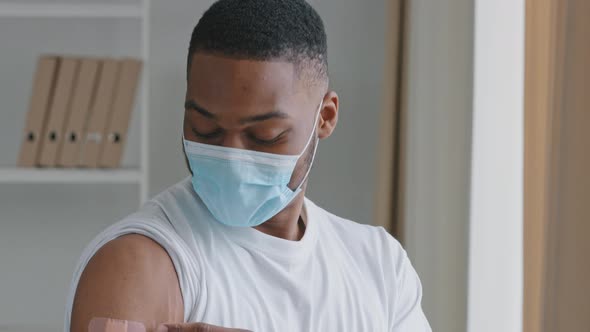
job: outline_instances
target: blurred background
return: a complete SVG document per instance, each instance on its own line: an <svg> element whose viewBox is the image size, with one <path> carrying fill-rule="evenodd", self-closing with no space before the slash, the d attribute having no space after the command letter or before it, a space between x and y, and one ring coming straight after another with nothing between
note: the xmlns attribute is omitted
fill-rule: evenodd
<svg viewBox="0 0 590 332"><path fill-rule="evenodd" d="M402 242L422 280L424 291L423 308L435 332L523 331L523 248L525 112L525 49L536 46L548 55L559 38L549 33L551 27L561 27L568 7L549 0L539 1L537 7L527 4L526 13L538 13L537 46L525 43L525 0L309 0L323 18L327 32L331 87L341 98L339 125L333 136L320 143L307 195L321 206L338 215L362 223L384 226ZM0 0L0 180L0 331L61 331L65 298L75 263L86 244L101 230L136 210L140 203L187 176L181 146L186 57L191 30L212 0ZM144 60L120 168L108 170L82 169L25 168L17 167L37 62L40 54L100 57L132 57ZM543 250L544 237L531 247L533 255ZM578 5L578 10L589 15L588 6ZM537 140L541 150L551 144ZM545 267L537 264L539 276Z"/></svg>

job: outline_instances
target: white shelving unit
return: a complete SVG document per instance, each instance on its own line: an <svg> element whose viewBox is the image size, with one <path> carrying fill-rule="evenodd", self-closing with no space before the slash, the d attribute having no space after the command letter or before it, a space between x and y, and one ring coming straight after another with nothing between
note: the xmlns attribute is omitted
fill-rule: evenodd
<svg viewBox="0 0 590 332"><path fill-rule="evenodd" d="M84 247L98 232L136 209L136 204L146 202L149 194L149 74L150 0L0 0L0 100L4 101L0 109L0 332L40 331L55 332L61 331L67 286L77 258ZM37 56L43 53L88 56L136 57L142 59L143 67L121 169L52 168L20 168L16 166L29 99Z"/></svg>
<svg viewBox="0 0 590 332"><path fill-rule="evenodd" d="M149 125L149 111L148 107L149 79L148 73L149 63L149 20L150 0L138 0L136 4L108 3L31 3L7 2L0 0L0 21L4 18L36 18L65 20L78 18L99 19L128 19L136 21L141 25L141 52L136 56L143 60L142 78L136 102L140 104L139 113L132 116L140 116L139 145L140 154L139 163L135 168L107 170L95 169L57 169L0 167L0 184L5 183L117 183L129 183L138 185L140 205L148 199L149 191L149 137L148 133Z"/></svg>
<svg viewBox="0 0 590 332"><path fill-rule="evenodd" d="M4 325L0 325L0 332L55 332L62 332L61 328L55 326L51 327L40 325L26 325L20 326Z"/></svg>
<svg viewBox="0 0 590 332"><path fill-rule="evenodd" d="M49 4L37 3L39 4L17 3L18 2L10 3L5 2L0 4L0 17L51 17L60 18L75 17L98 18L131 18L142 19L144 13L141 5L123 4L61 4L57 3Z"/></svg>
<svg viewBox="0 0 590 332"><path fill-rule="evenodd" d="M149 194L149 74L150 0L0 0L0 135L0 332L40 331L53 332L62 331L63 313L67 288L76 261L83 248L96 234L137 208L136 204L146 202ZM37 56L44 53L89 56L137 57L143 60L143 68L121 167L117 169L20 168L16 166L32 85Z"/></svg>
<svg viewBox="0 0 590 332"><path fill-rule="evenodd" d="M75 169L71 170L67 169L49 169L45 170L14 168L4 168L0 170L0 183L138 183L142 181L142 175L141 171L134 169L98 170L93 170Z"/></svg>

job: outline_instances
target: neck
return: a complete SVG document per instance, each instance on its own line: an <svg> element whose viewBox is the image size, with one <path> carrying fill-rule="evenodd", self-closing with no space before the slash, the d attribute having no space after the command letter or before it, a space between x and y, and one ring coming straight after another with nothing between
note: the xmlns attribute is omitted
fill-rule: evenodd
<svg viewBox="0 0 590 332"><path fill-rule="evenodd" d="M294 198L292 202L284 209L272 218L259 226L253 227L257 230L269 235L288 240L294 241L298 241L302 238L305 231L305 226L301 218L301 212L304 200L304 190Z"/></svg>

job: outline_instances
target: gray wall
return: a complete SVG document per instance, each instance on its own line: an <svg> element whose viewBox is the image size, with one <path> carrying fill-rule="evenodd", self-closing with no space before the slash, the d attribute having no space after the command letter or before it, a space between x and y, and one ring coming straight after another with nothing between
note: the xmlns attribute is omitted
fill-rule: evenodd
<svg viewBox="0 0 590 332"><path fill-rule="evenodd" d="M423 308L434 330L442 332L466 331L467 271L471 124L472 112L473 14L473 0L413 0L408 2L407 95L407 116L404 123L407 129L405 176L406 189L405 196L406 248L422 281L424 290Z"/></svg>
<svg viewBox="0 0 590 332"><path fill-rule="evenodd" d="M359 1L355 0L315 0L316 6L325 23L328 37L328 57L331 79L331 88L337 92L341 99L339 125L332 136L319 144L317 162L310 179L309 197L325 208L338 215L362 223L372 224L376 176L377 147L379 143L378 123L379 115L382 109L382 100L383 65L385 64L386 0Z"/></svg>

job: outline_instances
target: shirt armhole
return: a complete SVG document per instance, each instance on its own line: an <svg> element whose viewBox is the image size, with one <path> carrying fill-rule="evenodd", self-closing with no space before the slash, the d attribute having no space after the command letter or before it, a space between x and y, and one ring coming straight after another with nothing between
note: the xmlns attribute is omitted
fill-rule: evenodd
<svg viewBox="0 0 590 332"><path fill-rule="evenodd" d="M89 261L96 253L101 248L107 243L121 236L132 234L137 234L145 236L151 239L163 247L169 256L172 262L176 272L183 301L183 317L185 322L191 321L196 310L192 307L199 302L201 279L200 267L187 246L178 234L175 233L171 226L165 225L162 221L152 220L125 220L111 226L101 233L86 247L81 256L75 269L67 297L64 326L64 331L69 332L74 298L80 278Z"/></svg>

